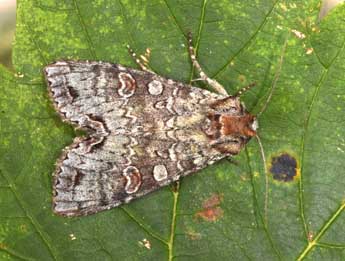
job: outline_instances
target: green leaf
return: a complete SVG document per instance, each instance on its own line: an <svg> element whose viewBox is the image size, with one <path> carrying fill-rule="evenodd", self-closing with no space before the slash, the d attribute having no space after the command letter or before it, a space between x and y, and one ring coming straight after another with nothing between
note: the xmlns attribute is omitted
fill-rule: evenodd
<svg viewBox="0 0 345 261"><path fill-rule="evenodd" d="M16 71L15 75L0 67L0 260L234 260L238 259L271 260L287 259L341 260L345 253L344 223L345 193L345 140L344 136L345 120L345 63L344 6L338 7L321 22L317 21L319 1L275 1L269 0L247 1L231 0L142 1L126 0L110 1L98 0L92 1L20 0L17 11L17 26L13 60ZM52 61L64 58L102 60L135 66L124 46L129 43L139 54L148 46L152 49L151 68L158 73L187 83L194 77L186 48L186 37L188 30L193 33L199 60L206 72L226 86L230 94L253 81L258 85L242 97L250 111L257 113L266 108L259 116L260 127L259 132L266 157L266 167L263 162L257 140L253 139L242 153L234 158L236 165L224 160L190 177L183 179L178 188L168 187L125 206L87 217L67 218L54 216L51 209L51 174L61 150L77 135L71 126L63 123L50 104L41 69ZM297 169L291 168L295 159ZM271 94L271 99L264 105Z"/></svg>

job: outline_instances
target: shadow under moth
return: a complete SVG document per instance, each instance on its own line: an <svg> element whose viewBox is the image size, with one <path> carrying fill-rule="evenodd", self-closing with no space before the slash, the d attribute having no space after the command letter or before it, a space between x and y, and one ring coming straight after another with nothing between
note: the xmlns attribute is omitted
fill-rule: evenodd
<svg viewBox="0 0 345 261"><path fill-rule="evenodd" d="M258 125L255 117L247 112L239 97L249 86L241 90L235 96L228 95L224 88L216 81L210 78L204 73L196 59L191 37L189 37L189 53L194 66L202 79L211 86L216 93L198 88L157 75L148 69L149 50L138 58L129 47L131 53L141 70L134 69L111 63L90 61L58 61L45 67L44 71L50 95L56 110L64 120L87 132L87 136L75 138L72 144L65 149L57 163L53 181L53 209L56 214L66 216L76 216L87 215L112 208L131 201L191 174L225 157L238 154L251 137L255 136Z"/></svg>

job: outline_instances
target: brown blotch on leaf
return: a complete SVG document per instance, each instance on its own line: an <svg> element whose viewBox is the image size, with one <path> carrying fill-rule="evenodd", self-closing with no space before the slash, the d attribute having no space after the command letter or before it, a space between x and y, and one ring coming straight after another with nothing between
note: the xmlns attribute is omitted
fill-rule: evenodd
<svg viewBox="0 0 345 261"><path fill-rule="evenodd" d="M298 171L297 162L295 158L287 153L284 153L280 155L272 158L271 163L270 171L273 175L273 179L280 181L286 182L293 181L294 177L298 174Z"/></svg>
<svg viewBox="0 0 345 261"><path fill-rule="evenodd" d="M222 208L219 206L223 199L223 195L219 194L214 194L203 202L203 206L202 204L203 209L195 214L195 218L200 218L206 221L210 222L214 222L216 221L223 216L224 212Z"/></svg>

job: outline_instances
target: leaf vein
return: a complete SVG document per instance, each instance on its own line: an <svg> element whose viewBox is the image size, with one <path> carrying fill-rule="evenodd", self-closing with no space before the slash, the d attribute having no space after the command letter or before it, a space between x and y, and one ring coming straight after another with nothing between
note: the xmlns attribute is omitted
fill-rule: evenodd
<svg viewBox="0 0 345 261"><path fill-rule="evenodd" d="M149 228L148 229L148 225L140 221L131 213L124 207L120 207L129 218L133 221L148 234L154 238L158 240L163 243L163 244L168 245L168 242L154 232Z"/></svg>
<svg viewBox="0 0 345 261"><path fill-rule="evenodd" d="M30 36L34 35L33 31L31 29L27 23L26 23L25 27L29 34L29 37L31 41L37 49L42 60L45 64L49 64L48 63L46 59L43 54L43 52L40 46L34 38Z"/></svg>
<svg viewBox="0 0 345 261"><path fill-rule="evenodd" d="M176 17L167 1L168 0L164 0L164 2L171 16L172 17L175 24L181 32L184 37L185 38L187 39L186 35L185 35L183 30L181 26L178 22Z"/></svg>
<svg viewBox="0 0 345 261"><path fill-rule="evenodd" d="M319 247L325 248L336 249L345 249L345 245L343 244L338 244L328 243L322 242L318 242L315 244Z"/></svg>
<svg viewBox="0 0 345 261"><path fill-rule="evenodd" d="M80 24L82 27L84 31L85 36L89 47L88 49L91 56L94 60L97 60L97 57L95 52L95 48L92 42L91 38L89 34L84 20L81 14L80 9L78 5L77 0L73 0L74 6L75 6L75 10L79 20Z"/></svg>
<svg viewBox="0 0 345 261"><path fill-rule="evenodd" d="M178 203L180 186L180 182L175 183L177 184L173 191L172 190L173 196L173 206L171 222L171 226L169 239L168 246L168 260L171 261L174 259L173 251L174 247L175 231L176 227L177 211L177 207Z"/></svg>
<svg viewBox="0 0 345 261"><path fill-rule="evenodd" d="M308 129L311 117L315 102L318 96L320 90L323 83L327 77L329 70L329 69L335 61L336 59L339 55L344 49L345 45L345 41L344 41L342 46L339 50L338 52L332 60L328 68L324 70L323 74L322 74L314 92L309 106L307 107L309 108L303 125L303 131L301 141L300 156L301 154L301 162L300 164L301 166L299 184L299 199L298 197L299 203L299 208L302 222L303 222L304 231L306 239L308 240L308 233L309 229L306 221L304 208L303 181L303 170L305 151L305 144L308 132Z"/></svg>
<svg viewBox="0 0 345 261"><path fill-rule="evenodd" d="M312 249L316 245L318 245L318 240L320 239L331 225L331 224L335 222L335 220L339 217L341 213L345 208L345 203L342 203L338 209L335 212L328 220L323 226L320 230L315 237L315 239L309 242L298 257L297 259L298 261L303 260L306 256ZM323 245L321 244L323 243L319 244L319 245Z"/></svg>
<svg viewBox="0 0 345 261"><path fill-rule="evenodd" d="M19 205L24 212L26 216L29 220L41 238L43 242L47 247L48 250L50 254L54 260L58 260L56 251L52 245L51 246L45 234L42 229L41 229L39 224L33 217L29 211L25 206L25 204L17 192L16 186L5 173L1 172L2 175L8 184L9 184L11 192L12 192L19 204Z"/></svg>
<svg viewBox="0 0 345 261"><path fill-rule="evenodd" d="M271 8L266 15L262 22L258 27L257 29L252 35L244 44L233 56L229 58L228 62L227 62L210 78L215 78L221 74L241 52L247 48L256 37L261 30L267 22L268 18L271 14L275 8L275 7L279 1L280 0L276 0L273 4Z"/></svg>
<svg viewBox="0 0 345 261"><path fill-rule="evenodd" d="M28 261L32 261L35 259L27 257L26 257L7 247L0 247L0 252L2 251L15 258L16 259Z"/></svg>
<svg viewBox="0 0 345 261"><path fill-rule="evenodd" d="M275 245L270 233L269 232L267 229L267 227L265 224L264 218L259 210L259 206L258 201L256 189L254 183L254 176L252 166L251 168L249 153L247 148L245 148L245 151L248 165L250 173L251 173L251 183L253 194L253 198L254 212L258 214L254 216L257 223L259 223L259 219L258 221L257 216L258 215L260 219L260 222L263 226L264 232L273 250L279 259L280 260L282 260L282 258L279 251Z"/></svg>

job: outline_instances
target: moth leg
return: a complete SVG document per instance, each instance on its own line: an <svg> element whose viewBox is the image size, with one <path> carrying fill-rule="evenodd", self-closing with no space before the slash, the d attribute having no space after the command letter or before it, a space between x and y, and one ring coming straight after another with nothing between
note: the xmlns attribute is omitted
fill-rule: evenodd
<svg viewBox="0 0 345 261"><path fill-rule="evenodd" d="M150 72L152 71L148 69L149 65L149 61L151 52L150 48L146 48L146 50L144 54L143 55L139 55L139 58L137 55L129 45L127 45L127 48L132 57L137 65L144 71L148 71Z"/></svg>
<svg viewBox="0 0 345 261"><path fill-rule="evenodd" d="M212 79L206 75L206 74L202 69L199 63L196 58L196 53L194 48L192 45L192 36L190 32L188 35L188 47L190 57L194 67L197 69L202 80L207 82L214 90L220 94L227 96L229 95L225 89L220 83L213 79Z"/></svg>

